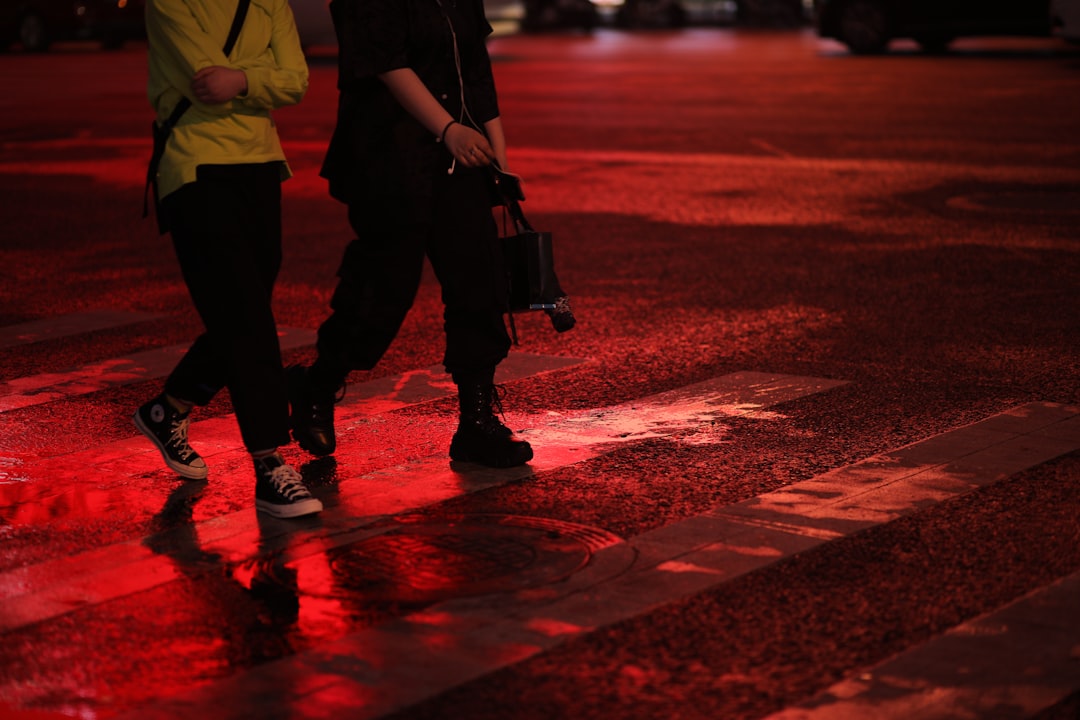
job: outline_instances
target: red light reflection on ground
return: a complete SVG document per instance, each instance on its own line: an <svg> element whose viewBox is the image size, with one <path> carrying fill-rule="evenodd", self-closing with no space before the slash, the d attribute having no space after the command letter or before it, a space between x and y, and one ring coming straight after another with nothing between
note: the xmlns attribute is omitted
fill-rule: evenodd
<svg viewBox="0 0 1080 720"><path fill-rule="evenodd" d="M378 688L371 687L352 682L342 682L337 675L313 676L311 685L318 685L325 682L328 686L318 690L318 705L321 711L330 711L326 716L333 716L332 711L338 708L342 714L338 717L349 717L350 711L355 712L359 709L375 704L379 694ZM296 698L297 706L293 713L285 713L285 717L305 717L309 709L310 699L301 695ZM294 692L302 689L295 687Z"/></svg>

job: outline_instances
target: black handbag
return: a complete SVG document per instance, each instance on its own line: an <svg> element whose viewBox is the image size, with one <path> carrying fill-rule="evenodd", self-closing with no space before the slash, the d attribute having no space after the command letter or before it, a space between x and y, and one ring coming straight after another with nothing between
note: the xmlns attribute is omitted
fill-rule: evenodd
<svg viewBox="0 0 1080 720"><path fill-rule="evenodd" d="M547 313L555 330L561 334L575 327L576 319L570 306L568 294L562 289L556 273L552 233L535 230L525 216L519 201L524 198L516 177L495 169L493 173L496 187L506 212L513 221L515 232L511 234L505 232L500 240L506 277L508 310L514 343L518 344L512 313L542 310Z"/></svg>

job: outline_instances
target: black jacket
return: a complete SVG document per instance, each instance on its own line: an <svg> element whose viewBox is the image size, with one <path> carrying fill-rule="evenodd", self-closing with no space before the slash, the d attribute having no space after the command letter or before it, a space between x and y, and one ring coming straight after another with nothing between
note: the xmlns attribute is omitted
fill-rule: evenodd
<svg viewBox="0 0 1080 720"><path fill-rule="evenodd" d="M339 43L339 104L337 124L320 174L329 180L331 196L343 201L394 205L397 211L422 212L431 196L431 184L434 173L445 173L451 158L440 143L400 106L377 76L394 69L411 68L454 118L477 127L499 115L491 64L485 41L491 31L480 0L432 0L333 0L330 6ZM455 56L455 43L460 64L460 78ZM462 94L468 113L462 113Z"/></svg>

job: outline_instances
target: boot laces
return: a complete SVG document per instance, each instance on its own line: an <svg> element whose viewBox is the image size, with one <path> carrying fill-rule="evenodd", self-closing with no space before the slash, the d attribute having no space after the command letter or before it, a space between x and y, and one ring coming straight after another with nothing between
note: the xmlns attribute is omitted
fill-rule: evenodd
<svg viewBox="0 0 1080 720"><path fill-rule="evenodd" d="M505 423L506 418L502 400L507 396L508 392L504 386L500 385L493 385L491 396L491 415L487 422L488 425L495 429L500 429L507 432L510 432L509 428Z"/></svg>
<svg viewBox="0 0 1080 720"><path fill-rule="evenodd" d="M505 387L501 385L493 385L491 396L491 404L493 412L498 414L501 418L505 416L502 400L506 397L507 391Z"/></svg>

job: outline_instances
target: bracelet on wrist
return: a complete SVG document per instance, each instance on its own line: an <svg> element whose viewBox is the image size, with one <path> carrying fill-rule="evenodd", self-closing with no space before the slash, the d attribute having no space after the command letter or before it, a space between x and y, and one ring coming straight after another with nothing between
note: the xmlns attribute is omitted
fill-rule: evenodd
<svg viewBox="0 0 1080 720"><path fill-rule="evenodd" d="M453 119L446 124L441 133L439 138L439 142L445 143L446 135L451 126L459 122Z"/></svg>

